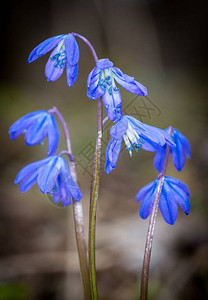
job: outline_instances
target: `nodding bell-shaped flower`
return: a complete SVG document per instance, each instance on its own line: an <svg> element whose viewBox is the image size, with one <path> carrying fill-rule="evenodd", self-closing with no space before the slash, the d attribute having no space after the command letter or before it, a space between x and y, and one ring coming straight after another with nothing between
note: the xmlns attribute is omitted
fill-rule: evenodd
<svg viewBox="0 0 208 300"><path fill-rule="evenodd" d="M30 54L28 60L29 63L35 61L35 60L53 49L54 49L51 54L46 65L45 70L45 75L48 81L54 81L58 79L62 74L66 65L66 71L67 83L70 88L75 82L77 78L78 71L79 51L78 45L75 38L72 34L63 34L61 35L55 36L47 39L40 44L35 48L33 50Z"/></svg>
<svg viewBox="0 0 208 300"><path fill-rule="evenodd" d="M159 208L164 219L168 224L173 225L177 219L178 211L178 204L182 209L187 216L190 211L190 200L189 202L190 193L188 187L184 183L177 179L165 175L163 183L162 189L159 201ZM137 202L142 201L140 209L140 215L144 220L150 215L154 202L158 184L159 178L143 187L137 194L136 198Z"/></svg>
<svg viewBox="0 0 208 300"><path fill-rule="evenodd" d="M191 157L191 147L189 142L187 138L180 132L176 129L174 129L171 136L176 146L174 147L170 147L170 154L172 154L172 160L173 164L178 171L182 170L185 164L185 155L189 160ZM161 173L163 165L164 164L166 149L166 145L163 146L160 146L156 148L156 152L154 160L154 165L157 171ZM164 130L168 133L168 128Z"/></svg>
<svg viewBox="0 0 208 300"><path fill-rule="evenodd" d="M19 119L10 127L9 132L11 140L14 140L23 134L25 134L25 139L26 145L31 146L42 143L46 136L48 137L48 156L55 154L57 150L59 141L59 130L54 116L44 110L33 112L26 115Z"/></svg>
<svg viewBox="0 0 208 300"><path fill-rule="evenodd" d="M131 77L125 74L118 68L114 67L112 62L108 59L101 59L97 61L96 66L90 73L88 77L87 86L87 95L90 99L95 100L102 96L104 106L106 107L106 112L110 120L114 122L119 120L122 115L122 100L120 92L115 83L115 81L128 91L135 94L142 96L147 96L147 89L143 85L133 79L135 77Z"/></svg>
<svg viewBox="0 0 208 300"><path fill-rule="evenodd" d="M37 182L39 188L42 193L51 195L55 204L57 204L61 202L63 206L67 206L71 204L72 200L72 196L77 202L82 198L82 194L79 188L73 179L71 175L65 159L59 156L54 155L41 160L30 164L24 167L17 175L14 184L20 184L20 191L23 193L27 191Z"/></svg>
<svg viewBox="0 0 208 300"><path fill-rule="evenodd" d="M116 166L116 165L120 152L123 138L126 145L126 148L129 152L130 156L132 156L132 152L135 147L136 152L141 148L147 151L155 151L155 146L163 146L166 144L173 146L175 145L169 134L163 130L143 123L133 117L125 115L121 119L113 126L112 126L110 130L111 138L106 150L106 155L105 170L107 174L111 172Z"/></svg>

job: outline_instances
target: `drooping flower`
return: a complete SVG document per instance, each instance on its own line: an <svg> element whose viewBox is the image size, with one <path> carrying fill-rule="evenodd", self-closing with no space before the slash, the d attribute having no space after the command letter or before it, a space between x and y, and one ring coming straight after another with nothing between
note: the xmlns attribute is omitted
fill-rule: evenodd
<svg viewBox="0 0 208 300"><path fill-rule="evenodd" d="M164 179L160 197L159 202L159 208L164 219L168 224L172 225L174 224L178 214L178 204L182 209L187 216L190 211L190 200L189 202L190 193L188 187L184 183L177 179L165 175ZM158 184L159 179L157 179L143 187L137 194L136 198L137 202L142 201L140 209L140 216L145 219L150 215L154 202Z"/></svg>
<svg viewBox="0 0 208 300"><path fill-rule="evenodd" d="M170 154L172 154L172 160L173 164L178 171L182 170L185 164L185 155L189 160L191 157L191 147L189 142L187 138L180 132L176 129L174 129L171 136L176 146L174 147L170 147ZM160 146L156 147L156 152L154 160L154 165L157 171L161 173L163 166L165 157L166 149L166 145L162 146ZM168 128L164 130L168 133Z"/></svg>
<svg viewBox="0 0 208 300"><path fill-rule="evenodd" d="M88 77L87 86L87 95L90 99L95 100L102 96L103 98L103 104L105 105L107 114L109 119L114 122L120 119L122 115L122 100L120 92L115 83L115 81L128 91L135 94L142 96L147 96L147 89L141 84L134 79L134 77L131 77L125 74L118 68L114 67L112 62L108 59L101 59L97 61L96 66L90 73Z"/></svg>
<svg viewBox="0 0 208 300"><path fill-rule="evenodd" d="M58 79L62 74L66 65L66 71L67 83L70 88L75 82L77 78L78 71L79 51L78 45L75 38L72 34L60 34L62 35L55 36L47 39L40 44L35 48L33 50L30 54L28 60L29 63L33 61L55 48L52 52L49 58L45 68L45 75L48 81L54 81Z"/></svg>
<svg viewBox="0 0 208 300"><path fill-rule="evenodd" d="M72 196L77 202L82 198L82 194L79 188L73 179L71 175L65 159L59 156L54 155L41 160L30 164L24 167L17 175L14 184L20 184L20 191L23 193L29 190L36 182L41 192L45 194L51 194L53 200L56 204L61 202L63 206L67 206L71 204L72 200Z"/></svg>
<svg viewBox="0 0 208 300"><path fill-rule="evenodd" d="M44 110L39 110L41 111L36 111L28 114L19 119L10 127L9 132L11 140L14 140L23 134L25 134L25 139L26 145L31 146L42 143L46 136L48 137L48 155L52 155L56 153L58 147L59 139L59 130L54 116Z"/></svg>
<svg viewBox="0 0 208 300"><path fill-rule="evenodd" d="M132 152L135 147L136 152L141 148L147 151L155 151L156 145L162 145L168 144L174 147L174 143L168 133L163 130L143 123L139 121L133 117L125 115L121 119L113 126L112 126L110 130L111 138L106 150L106 157L105 170L107 174L111 172L116 166L116 165L120 152L123 138L126 145L126 148L129 152L130 156L132 156Z"/></svg>

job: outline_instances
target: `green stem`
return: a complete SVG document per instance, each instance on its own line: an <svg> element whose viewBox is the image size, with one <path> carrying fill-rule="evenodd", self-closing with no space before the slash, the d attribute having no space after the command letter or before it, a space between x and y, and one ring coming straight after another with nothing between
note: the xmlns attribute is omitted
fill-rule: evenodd
<svg viewBox="0 0 208 300"><path fill-rule="evenodd" d="M98 196L100 176L101 157L102 151L102 98L98 98L98 109L97 132L96 146L95 150L94 161L92 175L91 185L90 204L90 214L89 219L90 217L89 226L89 268L91 288L91 295L93 300L97 300L98 298L96 278L96 274L95 251L95 242L96 220L96 213Z"/></svg>
<svg viewBox="0 0 208 300"><path fill-rule="evenodd" d="M98 195L99 190L100 172L101 163L102 145L102 98L99 98L98 101L97 127L97 134L95 151L93 167L91 180L90 203L89 226L89 246L88 244L89 252L89 266L90 282L91 294L92 300L97 300L98 298L97 286L96 277L96 273L95 250L95 243L96 221L96 214ZM93 56L95 63L99 60L93 47L89 41L84 37L76 33L71 33L76 37L82 40L89 48Z"/></svg>

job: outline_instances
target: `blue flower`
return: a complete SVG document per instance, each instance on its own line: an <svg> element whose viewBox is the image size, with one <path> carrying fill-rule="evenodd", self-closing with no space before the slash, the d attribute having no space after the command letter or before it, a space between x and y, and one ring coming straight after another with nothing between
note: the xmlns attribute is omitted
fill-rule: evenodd
<svg viewBox="0 0 208 300"><path fill-rule="evenodd" d="M125 115L115 125L111 127L110 134L111 134L111 138L106 150L106 157L105 170L108 175L111 171L115 168L121 148L123 138L126 145L126 148L129 152L130 156L132 156L133 146L134 146L136 151L138 151L140 147L147 151L155 151L156 145L162 145L168 144L174 147L174 143L168 133L161 129L145 124L130 116Z"/></svg>
<svg viewBox="0 0 208 300"><path fill-rule="evenodd" d="M14 140L20 136L20 135L25 134L25 139L26 145L30 146L42 143L46 136L48 136L48 155L52 155L56 153L59 141L59 130L57 126L56 121L53 115L43 110L33 112L26 115L18 120L10 127L9 132L11 140Z"/></svg>
<svg viewBox="0 0 208 300"><path fill-rule="evenodd" d="M172 154L172 158L173 164L178 171L182 170L185 164L185 155L189 160L191 157L191 147L189 142L187 138L180 132L176 129L174 129L172 134L172 138L176 146L177 147L170 147L170 154ZM154 160L154 165L157 171L161 173L163 166L165 157L166 149L166 145L162 146L156 147L156 152ZM168 128L164 130L168 133Z"/></svg>
<svg viewBox="0 0 208 300"><path fill-rule="evenodd" d="M78 45L73 34L64 34L56 36L47 39L36 47L30 54L28 60L29 63L33 61L55 48L52 52L49 58L45 68L45 75L48 81L55 81L61 76L66 64L66 71L67 83L70 88L73 85L77 78L78 71L79 51Z"/></svg>
<svg viewBox="0 0 208 300"><path fill-rule="evenodd" d="M159 208L161 212L164 219L168 224L173 225L177 217L178 213L178 204L182 209L187 216L190 211L190 200L189 202L190 193L188 187L184 183L177 179L165 175L163 183L162 189L159 201ZM159 179L158 178L142 188L138 193L136 197L137 202L142 201L140 209L140 216L145 219L150 215L154 202L158 184Z"/></svg>
<svg viewBox="0 0 208 300"><path fill-rule="evenodd" d="M147 96L147 89L143 85L133 79L135 78L131 77L123 73L119 68L113 67L113 63L108 59L101 59L97 61L96 66L90 73L88 77L87 86L88 90L87 91L87 95L90 99L95 100L102 96L103 98L103 104L105 105L107 114L109 119L114 122L120 119L122 115L122 100L121 95L118 88L116 87L115 80L123 87L128 91L135 94L142 96Z"/></svg>
<svg viewBox="0 0 208 300"><path fill-rule="evenodd" d="M30 164L24 167L17 175L14 184L20 184L20 191L23 193L29 190L36 182L41 192L45 194L49 194L50 193L55 204L61 202L63 206L67 206L71 204L72 200L72 196L77 202L82 198L82 194L76 183L74 181L71 175L65 159L61 157L54 155L41 160Z"/></svg>

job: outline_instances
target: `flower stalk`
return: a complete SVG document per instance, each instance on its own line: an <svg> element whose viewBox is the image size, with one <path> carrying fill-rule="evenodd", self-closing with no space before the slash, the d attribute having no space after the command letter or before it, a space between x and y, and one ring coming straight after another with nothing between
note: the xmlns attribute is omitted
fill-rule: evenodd
<svg viewBox="0 0 208 300"><path fill-rule="evenodd" d="M89 273L88 269L87 250L85 234L84 230L84 226L83 211L82 204L81 200L78 202L73 199L73 209L75 229L76 239L78 251L79 261L80 265L81 275L83 283L85 299L90 300L90 292ZM72 150L71 141L67 125L62 115L56 107L52 107L54 108L48 111L57 116L62 126L65 136L67 151L62 151L61 154L67 154L69 157L69 166L71 174L75 182L77 183L78 179L77 180L77 175L75 161Z"/></svg>
<svg viewBox="0 0 208 300"><path fill-rule="evenodd" d="M96 224L96 215L98 195L99 190L100 174L101 161L102 147L102 129L103 125L102 114L102 96L98 100L97 124L97 133L95 150L93 167L91 180L90 201L89 225L89 243L88 247L89 251L89 270L90 278L91 298L94 300L98 299L97 285L96 278L96 269L95 246ZM82 40L89 48L93 56L95 63L99 60L93 47L89 41L84 37L76 33L71 33L76 37Z"/></svg>
<svg viewBox="0 0 208 300"><path fill-rule="evenodd" d="M147 235L146 240L144 256L143 263L142 271L141 284L140 300L147 300L148 298L148 290L149 270L150 262L152 247L153 238L156 220L158 210L158 206L161 193L164 180L166 172L169 155L170 149L170 145L167 144L167 145L163 167L161 172L159 175L159 179L156 193L152 210L149 223ZM168 132L171 137L173 131L173 127L170 126Z"/></svg>
<svg viewBox="0 0 208 300"><path fill-rule="evenodd" d="M100 97L98 100L98 110L97 131L97 135L95 152L91 183L90 206L90 210L89 233L89 267L91 287L91 291L92 299L94 300L98 299L97 287L96 278L96 274L95 251L95 243L96 221L96 213L98 196L100 176L101 157L102 151L102 100Z"/></svg>

